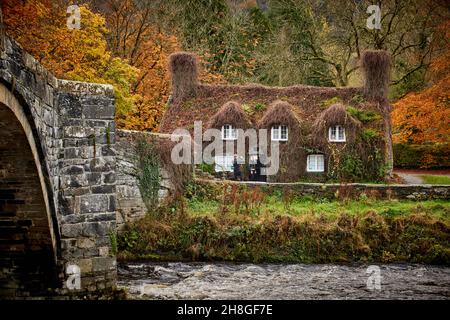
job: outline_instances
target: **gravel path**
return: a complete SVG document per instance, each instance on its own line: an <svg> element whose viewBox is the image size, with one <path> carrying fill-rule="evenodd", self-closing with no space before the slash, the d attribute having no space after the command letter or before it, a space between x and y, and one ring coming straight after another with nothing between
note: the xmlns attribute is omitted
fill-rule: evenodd
<svg viewBox="0 0 450 320"><path fill-rule="evenodd" d="M417 175L409 173L400 172L396 172L396 174L402 178L405 182L407 184L423 184L423 181L421 177Z"/></svg>

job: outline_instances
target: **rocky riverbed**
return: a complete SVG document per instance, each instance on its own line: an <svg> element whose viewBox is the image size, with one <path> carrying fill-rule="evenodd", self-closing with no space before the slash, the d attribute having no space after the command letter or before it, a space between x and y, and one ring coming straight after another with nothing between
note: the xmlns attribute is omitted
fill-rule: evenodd
<svg viewBox="0 0 450 320"><path fill-rule="evenodd" d="M119 287L126 289L131 299L450 299L450 267L404 264L370 265L342 265L268 264L195 263L130 263L118 265Z"/></svg>

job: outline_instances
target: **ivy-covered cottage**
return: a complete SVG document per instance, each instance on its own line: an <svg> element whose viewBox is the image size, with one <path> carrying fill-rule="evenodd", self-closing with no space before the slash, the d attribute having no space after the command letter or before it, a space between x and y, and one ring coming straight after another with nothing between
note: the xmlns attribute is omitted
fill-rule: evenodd
<svg viewBox="0 0 450 320"><path fill-rule="evenodd" d="M193 54L182 52L173 54L170 59L170 69L172 76L173 92L160 128L161 132L169 133L178 128L184 128L193 133L194 121L202 121L203 129L216 128L222 131L222 139L228 141L237 141L238 129L267 129L268 139L279 141L280 165L277 175L267 176L267 181L278 182L315 181L372 181L381 180L390 175L392 167L392 150L390 108L387 97L390 68L390 57L385 51L365 51L360 60L364 83L362 87L348 87L338 88L305 86L277 87L268 87L260 85L211 85L198 83L197 59ZM215 171L231 171L234 153L215 156ZM265 155L250 147L245 161L249 166Z"/></svg>

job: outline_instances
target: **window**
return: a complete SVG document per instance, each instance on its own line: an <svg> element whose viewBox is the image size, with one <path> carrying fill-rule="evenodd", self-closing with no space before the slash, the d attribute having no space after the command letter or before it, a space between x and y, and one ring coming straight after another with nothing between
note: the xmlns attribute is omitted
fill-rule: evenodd
<svg viewBox="0 0 450 320"><path fill-rule="evenodd" d="M288 139L288 127L285 125L279 125L277 126L273 126L271 132L271 137L273 141L287 141Z"/></svg>
<svg viewBox="0 0 450 320"><path fill-rule="evenodd" d="M250 146L249 155L249 164L253 165L257 163L258 156L258 147L256 146Z"/></svg>
<svg viewBox="0 0 450 320"><path fill-rule="evenodd" d="M322 155L308 155L307 160L307 171L310 172L324 172L324 156Z"/></svg>
<svg viewBox="0 0 450 320"><path fill-rule="evenodd" d="M233 168L234 156L232 155L222 155L220 156L215 156L215 172L233 172Z"/></svg>
<svg viewBox="0 0 450 320"><path fill-rule="evenodd" d="M237 140L237 129L232 126L233 125L226 125L222 126L222 139L225 140Z"/></svg>
<svg viewBox="0 0 450 320"><path fill-rule="evenodd" d="M337 125L329 128L329 141L334 142L346 142L345 129L343 126Z"/></svg>

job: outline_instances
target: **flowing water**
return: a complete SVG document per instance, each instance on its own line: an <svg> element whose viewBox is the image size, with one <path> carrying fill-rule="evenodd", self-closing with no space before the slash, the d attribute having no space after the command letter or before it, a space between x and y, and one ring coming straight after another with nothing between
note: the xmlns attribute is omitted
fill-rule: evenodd
<svg viewBox="0 0 450 320"><path fill-rule="evenodd" d="M379 265L368 269L369 265L355 265L257 264L207 263L131 263L119 265L119 287L125 288L133 299L450 299L450 268L425 265L399 264Z"/></svg>

